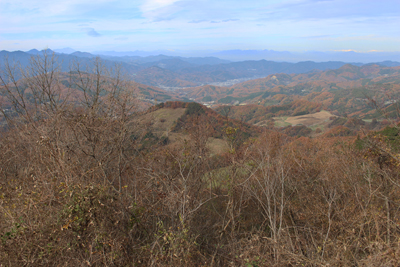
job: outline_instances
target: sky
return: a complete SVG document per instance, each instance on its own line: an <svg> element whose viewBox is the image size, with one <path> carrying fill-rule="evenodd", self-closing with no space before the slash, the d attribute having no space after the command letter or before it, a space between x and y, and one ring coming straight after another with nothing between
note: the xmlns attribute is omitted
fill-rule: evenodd
<svg viewBox="0 0 400 267"><path fill-rule="evenodd" d="M267 50L300 52L309 51L324 51L391 52L400 51L400 0L392 0L234 0L71 0L67 1L53 0L0 0L0 50L14 51L19 50L25 51L35 48L40 50L45 48L58 49L68 47L81 51L106 51L199 50Z"/></svg>

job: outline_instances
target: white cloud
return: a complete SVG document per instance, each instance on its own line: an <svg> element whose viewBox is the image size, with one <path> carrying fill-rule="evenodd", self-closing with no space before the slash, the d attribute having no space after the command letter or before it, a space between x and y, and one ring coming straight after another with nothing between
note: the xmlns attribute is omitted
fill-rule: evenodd
<svg viewBox="0 0 400 267"><path fill-rule="evenodd" d="M173 18L175 13L183 9L182 8L179 4L185 1L177 0L146 0L140 7L141 13L142 11L142 16L148 19L155 21L161 21L170 20ZM186 0L186 2L191 2L190 0L188 1Z"/></svg>
<svg viewBox="0 0 400 267"><path fill-rule="evenodd" d="M92 9L100 5L110 3L115 3L115 0L67 0L69 1L61 0L58 1L50 0L2 0L0 2L0 8L15 16L39 16L43 17L60 16L70 16L72 17L88 9Z"/></svg>
<svg viewBox="0 0 400 267"><path fill-rule="evenodd" d="M181 0L146 0L142 6L141 7L142 12L146 13L147 12L153 11L173 4Z"/></svg>

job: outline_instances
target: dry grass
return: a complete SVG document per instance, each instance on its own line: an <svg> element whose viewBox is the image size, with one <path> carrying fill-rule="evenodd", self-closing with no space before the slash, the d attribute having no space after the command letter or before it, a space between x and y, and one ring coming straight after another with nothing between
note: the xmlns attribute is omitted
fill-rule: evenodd
<svg viewBox="0 0 400 267"><path fill-rule="evenodd" d="M308 127L312 126L316 127L320 127L324 125L328 121L330 117L335 116L328 111L323 110L319 112L311 114L303 115L299 116L283 117L278 117L274 118L276 127L283 127L291 125L304 125Z"/></svg>
<svg viewBox="0 0 400 267"><path fill-rule="evenodd" d="M142 127L148 126L149 122L152 122L149 128L152 132L158 136L167 135L166 133L172 128L174 124L185 112L185 108L177 108L175 109L163 108L147 114L140 117L137 121L138 124L144 126Z"/></svg>
<svg viewBox="0 0 400 267"><path fill-rule="evenodd" d="M275 127L285 127L291 125L290 123L286 122L286 119L289 117L278 117L274 118L274 123ZM261 124L257 124L260 126L268 125L265 123Z"/></svg>
<svg viewBox="0 0 400 267"><path fill-rule="evenodd" d="M324 111L321 111L316 113L298 116L289 117L284 121L293 125L297 125L301 124L307 126L315 125L317 124L321 124L327 121L330 117L335 116L328 111L322 110Z"/></svg>
<svg viewBox="0 0 400 267"><path fill-rule="evenodd" d="M221 154L229 150L229 149L228 145L226 141L222 139L219 139L211 137L208 139L207 147L209 148L211 155L220 154Z"/></svg>
<svg viewBox="0 0 400 267"><path fill-rule="evenodd" d="M182 133L171 132L170 129L173 128L174 124L185 112L186 108L174 108L176 109L163 108L150 113L140 117L140 118L137 122L145 128L149 121L151 122L151 126L148 129L152 131L155 135L159 137L164 136L168 136L170 143L169 147L174 147L178 145L183 144L186 140L190 140L190 136L188 134ZM225 140L211 137L209 137L207 141L207 147L212 155L221 154L228 150L228 146Z"/></svg>

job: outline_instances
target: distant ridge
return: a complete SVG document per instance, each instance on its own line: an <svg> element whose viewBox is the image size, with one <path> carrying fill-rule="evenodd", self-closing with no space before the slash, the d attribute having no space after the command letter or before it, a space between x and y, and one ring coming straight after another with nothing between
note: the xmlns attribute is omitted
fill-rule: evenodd
<svg viewBox="0 0 400 267"><path fill-rule="evenodd" d="M170 52L166 50L146 51L141 51L138 50L134 51L127 51L123 52L109 51L93 51L92 53L97 55L112 56L116 57L135 56L144 57L157 55L164 54L170 55Z"/></svg>
<svg viewBox="0 0 400 267"><path fill-rule="evenodd" d="M71 48L67 47L67 48L58 49L54 49L54 52L58 53L67 54L71 54L77 51Z"/></svg>
<svg viewBox="0 0 400 267"><path fill-rule="evenodd" d="M174 90L179 88L201 86L207 84L217 84L223 86L228 86L220 83L228 82L231 85L243 81L242 79L253 79L265 77L269 75L278 73L291 74L310 73L328 70L338 69L348 63L341 61L329 61L325 62L303 61L295 63L283 62L279 62L268 60L249 60L237 62L232 62L214 57L182 57L162 55L150 56L143 57L137 56L111 56L97 55L85 52L76 51L70 54L60 53L56 53L61 63L62 71L68 71L71 63L78 60L84 62L98 56L102 58L107 66L113 66L117 61L124 71L131 79L143 84L160 87L169 90ZM5 57L18 61L24 66L29 63L29 58L33 55L39 55L43 52L36 49L33 49L26 52L18 51L14 52L0 51L0 67ZM400 66L400 62L390 61L383 61L375 63L381 66ZM370 65L362 63L350 63L356 66ZM252 51L247 51L248 54L259 53ZM48 48L47 52L52 53L53 51Z"/></svg>
<svg viewBox="0 0 400 267"><path fill-rule="evenodd" d="M128 51L124 52L106 51L95 51L93 54L105 56L115 56L119 57L128 56L137 56L144 57L161 55L187 57L216 57L220 59L232 61L261 60L263 59L272 61L283 62L291 62L293 63L303 61L325 62L332 61L354 62L358 62L365 64L372 62L395 61L400 61L400 52L379 52L375 51L367 52L345 51L327 51L323 52L319 51L292 52L286 51L278 51L265 49L263 50L248 50L235 49L231 50L227 50L217 51L213 50L195 51L166 50L144 51Z"/></svg>
<svg viewBox="0 0 400 267"><path fill-rule="evenodd" d="M221 58L234 61L253 60L258 60L263 59L275 61L286 62L312 61L319 62L333 61L356 62L360 62L364 64L372 62L379 62L391 60L392 61L400 61L400 52L367 52L343 51L333 51L323 52L315 51L297 52L279 51L269 50L228 50L215 52L210 55Z"/></svg>
<svg viewBox="0 0 400 267"><path fill-rule="evenodd" d="M352 88L371 87L385 83L389 84L398 84L400 80L400 67L388 67L375 64L366 64L360 67L350 64L346 64L336 69L328 69L324 71L294 74L276 73L263 78L246 81L227 87L213 86L207 85L191 88L186 88L179 91L182 95L189 99L199 102L211 102L224 104L257 103L259 104L266 103L276 95L299 96L305 96L309 94L326 92L335 93L340 90ZM362 92L357 98L365 98Z"/></svg>

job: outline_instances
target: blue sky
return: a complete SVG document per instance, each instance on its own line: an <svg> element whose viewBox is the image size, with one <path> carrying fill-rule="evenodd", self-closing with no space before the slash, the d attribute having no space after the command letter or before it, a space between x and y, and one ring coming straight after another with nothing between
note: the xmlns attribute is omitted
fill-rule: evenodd
<svg viewBox="0 0 400 267"><path fill-rule="evenodd" d="M82 51L111 50L119 51L150 50L201 50L264 49L299 52L308 51L341 51L350 50L362 52L377 51L400 51L400 0L267 0L263 1L251 0L133 0L71 0L67 1L47 0L0 0L0 50L22 50L51 48L56 49L67 47Z"/></svg>

